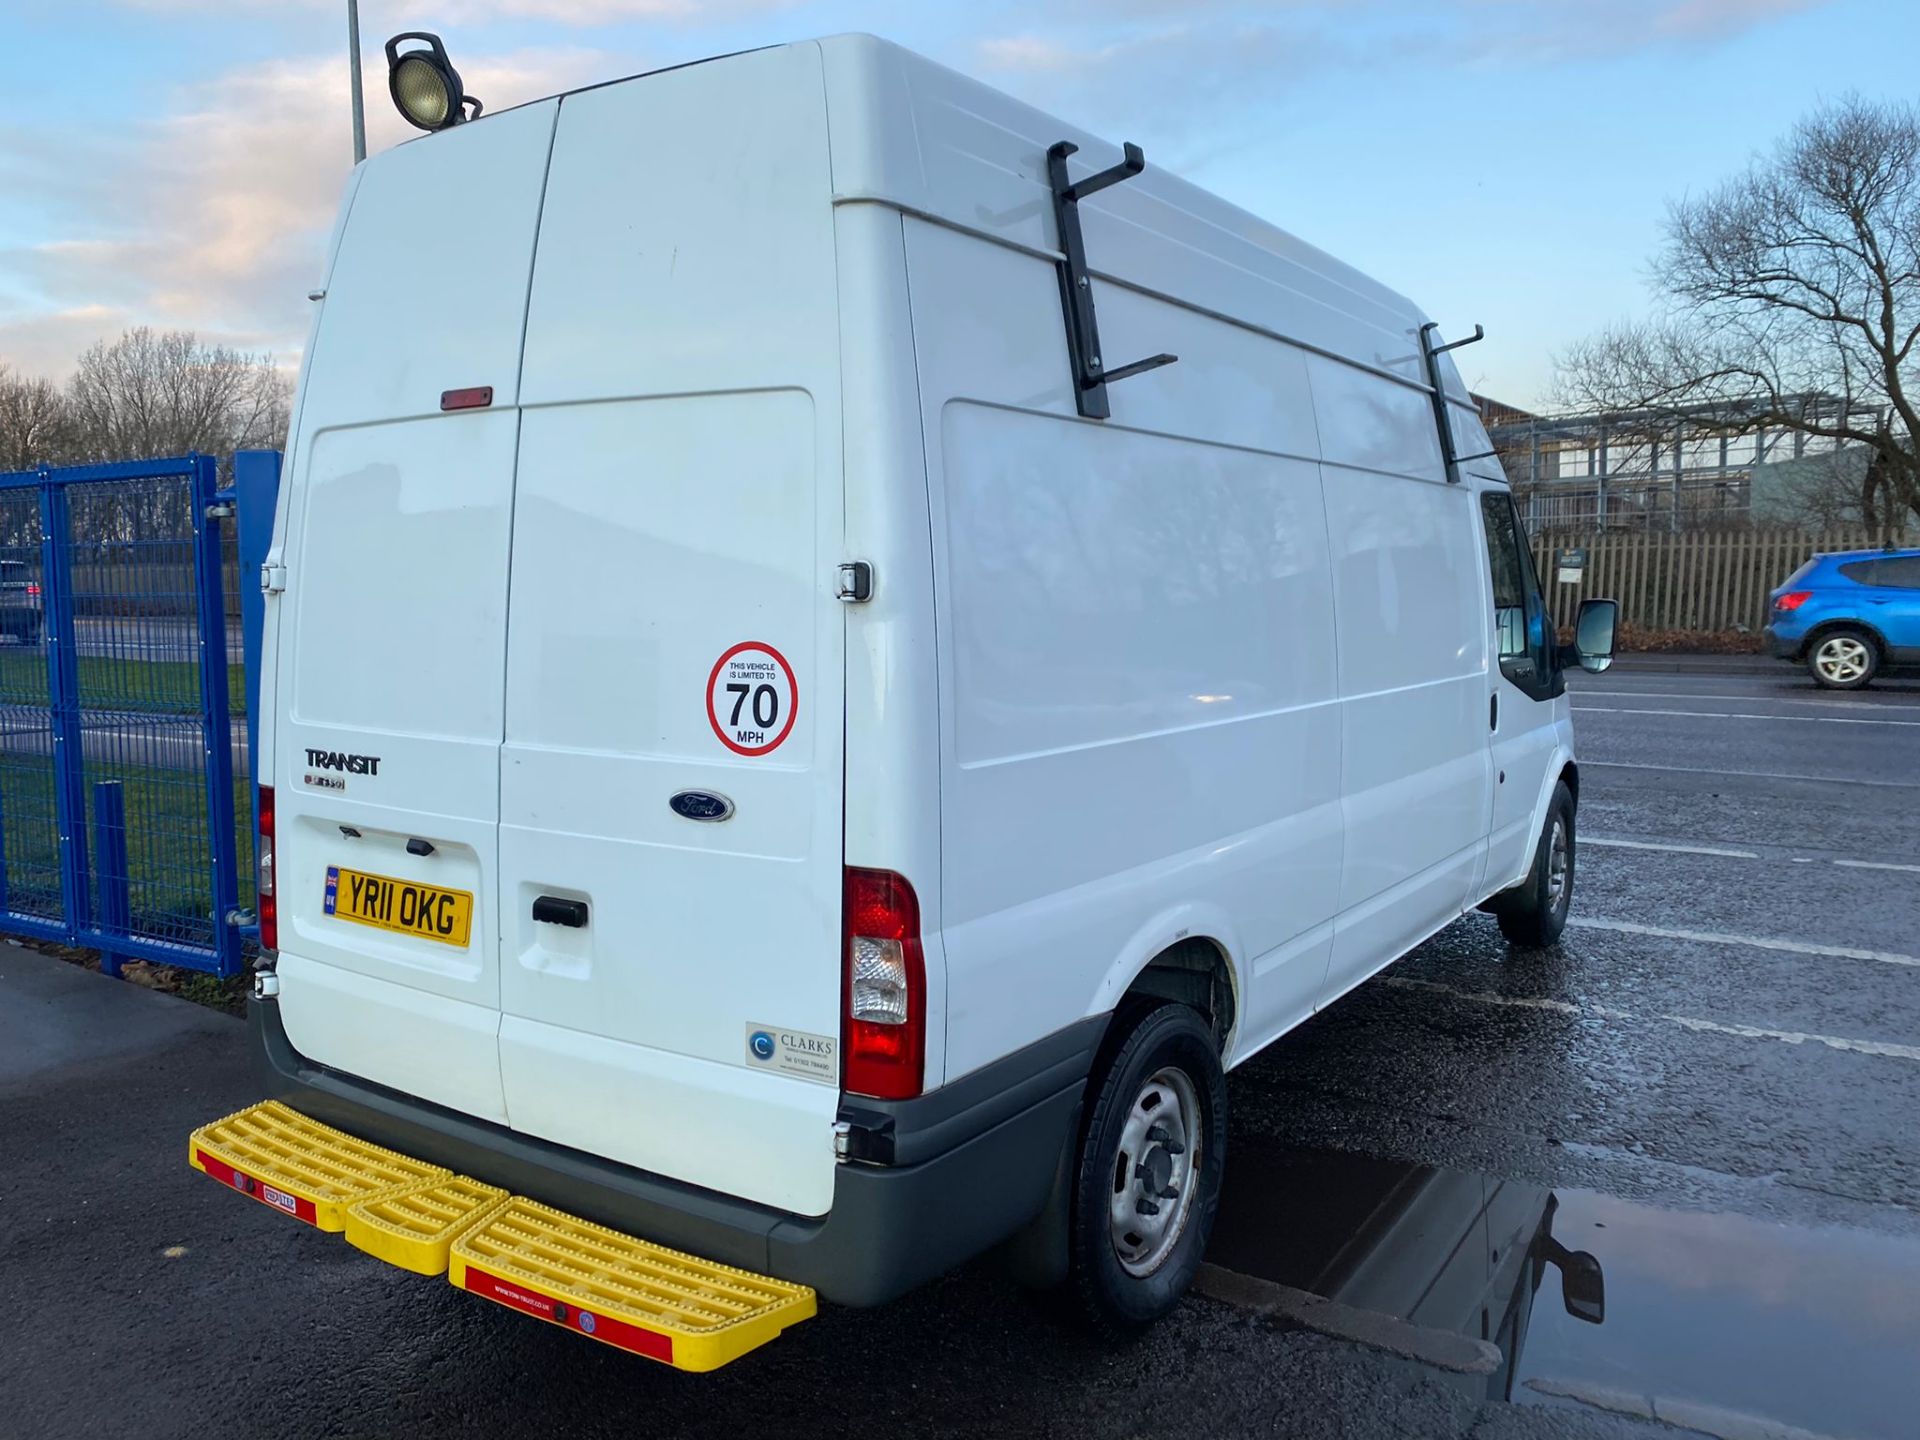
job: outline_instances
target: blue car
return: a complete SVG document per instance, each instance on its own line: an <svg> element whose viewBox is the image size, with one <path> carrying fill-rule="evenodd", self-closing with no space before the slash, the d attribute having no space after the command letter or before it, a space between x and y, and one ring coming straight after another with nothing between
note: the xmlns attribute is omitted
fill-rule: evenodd
<svg viewBox="0 0 1920 1440"><path fill-rule="evenodd" d="M1888 668L1920 665L1920 549L1888 549L1815 555L1772 593L1766 637L1775 657L1806 665L1816 683L1834 689L1858 689Z"/></svg>

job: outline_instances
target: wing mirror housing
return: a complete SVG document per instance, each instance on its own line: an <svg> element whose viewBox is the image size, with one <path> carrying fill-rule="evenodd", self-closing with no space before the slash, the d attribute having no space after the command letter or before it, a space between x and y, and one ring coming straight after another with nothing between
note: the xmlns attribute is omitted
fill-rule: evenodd
<svg viewBox="0 0 1920 1440"><path fill-rule="evenodd" d="M1596 1325L1605 1322L1605 1291L1603 1271L1599 1260L1588 1251L1565 1252L1557 1261L1561 1274L1563 1304L1567 1313L1574 1318Z"/></svg>
<svg viewBox="0 0 1920 1440"><path fill-rule="evenodd" d="M1562 667L1577 664L1581 669L1595 673L1605 672L1613 663L1618 619L1618 601L1611 599L1589 599L1581 603L1577 614L1573 644L1559 648Z"/></svg>

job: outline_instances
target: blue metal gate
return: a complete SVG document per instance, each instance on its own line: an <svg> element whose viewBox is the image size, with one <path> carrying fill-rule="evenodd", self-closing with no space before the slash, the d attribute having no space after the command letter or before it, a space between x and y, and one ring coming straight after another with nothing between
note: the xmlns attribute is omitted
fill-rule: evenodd
<svg viewBox="0 0 1920 1440"><path fill-rule="evenodd" d="M109 974L131 957L232 976L241 970L251 902L251 684L245 659L258 654L257 585L244 585L238 532L250 531L248 550L263 551L278 473L278 455L237 456L249 524L240 526L235 492L219 490L217 462L204 456L0 474L0 929L97 949Z"/></svg>

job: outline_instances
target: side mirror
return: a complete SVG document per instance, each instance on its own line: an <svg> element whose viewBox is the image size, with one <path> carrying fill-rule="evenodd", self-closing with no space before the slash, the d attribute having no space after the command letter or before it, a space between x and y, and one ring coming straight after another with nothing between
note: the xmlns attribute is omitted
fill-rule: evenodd
<svg viewBox="0 0 1920 1440"><path fill-rule="evenodd" d="M1605 1293L1604 1278L1600 1261L1589 1252L1564 1252L1556 1261L1561 1271L1563 1303L1568 1314L1583 1321L1594 1324L1603 1324L1605 1312Z"/></svg>
<svg viewBox="0 0 1920 1440"><path fill-rule="evenodd" d="M1611 599L1591 599L1581 602L1577 615L1573 645L1562 649L1562 660L1576 663L1583 669L1597 674L1611 667L1615 647L1619 603Z"/></svg>

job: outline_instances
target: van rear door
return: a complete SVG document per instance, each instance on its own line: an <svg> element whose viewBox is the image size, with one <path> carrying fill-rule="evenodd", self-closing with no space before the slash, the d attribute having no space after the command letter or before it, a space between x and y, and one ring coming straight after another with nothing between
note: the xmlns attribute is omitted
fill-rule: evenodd
<svg viewBox="0 0 1920 1440"><path fill-rule="evenodd" d="M518 410L516 388L533 243L557 102L546 101L392 149L365 165L342 230L302 393L280 539L289 575L277 622L278 712L275 745L281 1011L291 1043L311 1059L479 1117L506 1120L498 1067L499 965L494 913L508 567ZM443 412L443 391L492 386L491 404Z"/></svg>
<svg viewBox="0 0 1920 1440"><path fill-rule="evenodd" d="M831 587L844 536L833 217L818 47L794 46L688 67L566 97L556 136L529 312L511 586L497 917L503 950L500 1056L513 1129L794 1213L822 1214L831 1206L839 1080L843 614Z"/></svg>

